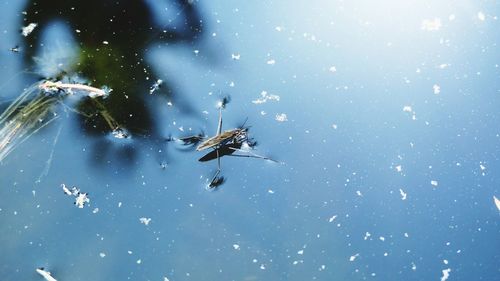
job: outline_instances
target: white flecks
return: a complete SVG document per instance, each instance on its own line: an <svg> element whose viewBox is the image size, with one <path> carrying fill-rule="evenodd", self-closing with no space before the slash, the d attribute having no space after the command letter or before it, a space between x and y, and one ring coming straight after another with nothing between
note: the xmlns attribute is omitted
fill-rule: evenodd
<svg viewBox="0 0 500 281"><path fill-rule="evenodd" d="M74 31L77 33L81 33L81 30L77 29Z"/></svg>
<svg viewBox="0 0 500 281"><path fill-rule="evenodd" d="M438 186L438 181L435 180L431 180L431 185L436 186Z"/></svg>
<svg viewBox="0 0 500 281"><path fill-rule="evenodd" d="M22 35L26 37L31 33L32 33L35 28L36 28L38 24L36 23L30 23L30 24L24 27L22 27L21 31Z"/></svg>
<svg viewBox="0 0 500 281"><path fill-rule="evenodd" d="M108 41L104 41L102 42L104 45L108 45L110 43Z"/></svg>
<svg viewBox="0 0 500 281"><path fill-rule="evenodd" d="M102 258L106 257L106 254L103 252L102 252L98 255Z"/></svg>
<svg viewBox="0 0 500 281"><path fill-rule="evenodd" d="M163 281L168 281L170 280L166 277L165 276Z"/></svg>
<svg viewBox="0 0 500 281"><path fill-rule="evenodd" d="M407 239L409 236L409 234L405 232L404 235Z"/></svg>
<svg viewBox="0 0 500 281"><path fill-rule="evenodd" d="M359 258L359 253L355 253L357 254L351 256L349 259L350 262L356 261L355 260L358 256Z"/></svg>
<svg viewBox="0 0 500 281"><path fill-rule="evenodd" d="M366 231L364 238L364 240L368 240L369 237L371 237L371 233L367 232Z"/></svg>
<svg viewBox="0 0 500 281"><path fill-rule="evenodd" d="M385 241L385 237L381 236L379 238L380 241L384 242Z"/></svg>
<svg viewBox="0 0 500 281"><path fill-rule="evenodd" d="M140 260L139 258L136 262L137 264L141 264L142 262L141 258Z"/></svg>
<svg viewBox="0 0 500 281"><path fill-rule="evenodd" d="M438 68L440 69L444 69L450 66L451 65L447 63L443 63L439 65Z"/></svg>
<svg viewBox="0 0 500 281"><path fill-rule="evenodd" d="M399 165L395 167L396 171L398 172L402 172L402 167L403 166Z"/></svg>
<svg viewBox="0 0 500 281"><path fill-rule="evenodd" d="M275 120L279 122L283 122L288 121L287 116L285 113L280 113L282 114L276 114L275 119Z"/></svg>
<svg viewBox="0 0 500 281"><path fill-rule="evenodd" d="M276 31L281 32L283 28L280 26L276 26L275 29Z"/></svg>
<svg viewBox="0 0 500 281"><path fill-rule="evenodd" d="M260 93L261 97L257 99L252 101L252 103L256 104L260 104L265 103L270 100L273 101L280 101L280 96L272 94L268 94L268 92L267 91L263 91Z"/></svg>
<svg viewBox="0 0 500 281"><path fill-rule="evenodd" d="M304 250L302 250L304 249L300 250L296 253L299 255L303 255L304 254Z"/></svg>
<svg viewBox="0 0 500 281"><path fill-rule="evenodd" d="M485 14L481 11L480 10L477 14L477 16L480 21L484 21L486 18Z"/></svg>
<svg viewBox="0 0 500 281"><path fill-rule="evenodd" d="M414 271L416 271L417 267L415 263L413 261L411 264L411 269Z"/></svg>
<svg viewBox="0 0 500 281"><path fill-rule="evenodd" d="M142 217L139 219L140 223L141 223L147 226L151 222L151 218Z"/></svg>
<svg viewBox="0 0 500 281"><path fill-rule="evenodd" d="M157 79L154 84L150 87L149 94L153 94L154 92L158 91L163 83L163 80L161 79Z"/></svg>
<svg viewBox="0 0 500 281"><path fill-rule="evenodd" d="M494 202L498 210L500 211L500 200L495 196L493 196Z"/></svg>
<svg viewBox="0 0 500 281"><path fill-rule="evenodd" d="M331 66L329 69L329 71L333 73L337 72L337 70L335 66Z"/></svg>
<svg viewBox="0 0 500 281"><path fill-rule="evenodd" d="M99 208L94 208L92 212L93 213L95 214L99 212Z"/></svg>
<svg viewBox="0 0 500 281"><path fill-rule="evenodd" d="M336 124L332 124L332 128L336 130L338 127L338 125Z"/></svg>
<svg viewBox="0 0 500 281"><path fill-rule="evenodd" d="M332 222L337 218L337 215L332 215L334 216L330 217L328 221L331 223Z"/></svg>
<svg viewBox="0 0 500 281"><path fill-rule="evenodd" d="M401 189L399 189L401 197L402 200L406 200L407 198L407 193L406 193Z"/></svg>
<svg viewBox="0 0 500 281"><path fill-rule="evenodd" d="M85 193L81 193L79 192L75 200L75 203L74 203L78 208L82 208L86 205L85 204L90 202L90 200L87 195L89 194Z"/></svg>
<svg viewBox="0 0 500 281"><path fill-rule="evenodd" d="M240 246L237 244L233 244L233 249L236 250L240 250Z"/></svg>
<svg viewBox="0 0 500 281"><path fill-rule="evenodd" d="M439 18L436 18L432 19L424 19L421 24L421 29L427 31L437 31L441 28L442 24L440 19Z"/></svg>
<svg viewBox="0 0 500 281"><path fill-rule="evenodd" d="M45 280L50 281L58 281L53 277L52 277L51 273L47 271L42 267L43 268L38 268L37 267L36 272L39 274L43 277L44 277Z"/></svg>
<svg viewBox="0 0 500 281"><path fill-rule="evenodd" d="M361 191L358 190L357 192L356 190L356 194L361 197L363 196L361 192Z"/></svg>
<svg viewBox="0 0 500 281"><path fill-rule="evenodd" d="M446 266L449 262L448 260L444 259L443 262Z"/></svg>
<svg viewBox="0 0 500 281"><path fill-rule="evenodd" d="M268 192L270 194L274 194L275 192L273 190L269 189Z"/></svg>
<svg viewBox="0 0 500 281"><path fill-rule="evenodd" d="M326 265L321 265L319 269L317 270L322 271L326 269Z"/></svg>
<svg viewBox="0 0 500 281"><path fill-rule="evenodd" d="M386 257L388 256L388 253L386 252L384 252L383 256Z"/></svg>
<svg viewBox="0 0 500 281"><path fill-rule="evenodd" d="M480 168L483 172L486 168L483 164L480 164Z"/></svg>
<svg viewBox="0 0 500 281"><path fill-rule="evenodd" d="M240 60L241 55L238 53L233 53L232 55L231 53L231 58L234 60Z"/></svg>
<svg viewBox="0 0 500 281"><path fill-rule="evenodd" d="M261 270L265 270L266 268L264 264L261 264L260 267Z"/></svg>
<svg viewBox="0 0 500 281"><path fill-rule="evenodd" d="M441 277L441 281L446 281L449 277L449 273L450 275L451 269L449 268L442 270L442 274L443 276Z"/></svg>
<svg viewBox="0 0 500 281"><path fill-rule="evenodd" d="M273 65L277 62L273 59L271 59L266 62L268 65Z"/></svg>
<svg viewBox="0 0 500 281"><path fill-rule="evenodd" d="M440 93L440 86L436 84L433 85L433 91L435 95L436 93L436 95Z"/></svg>
<svg viewBox="0 0 500 281"><path fill-rule="evenodd" d="M412 112L412 107L410 106L404 106L403 109L404 112Z"/></svg>
<svg viewBox="0 0 500 281"><path fill-rule="evenodd" d="M118 207L119 209L122 205L122 202L118 202Z"/></svg>

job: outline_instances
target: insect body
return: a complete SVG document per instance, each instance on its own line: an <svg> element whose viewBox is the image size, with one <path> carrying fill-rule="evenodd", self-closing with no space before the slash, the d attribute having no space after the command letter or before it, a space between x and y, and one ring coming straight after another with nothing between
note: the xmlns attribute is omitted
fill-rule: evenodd
<svg viewBox="0 0 500 281"><path fill-rule="evenodd" d="M198 151L202 151L210 148L214 149L199 159L200 162L203 162L217 159L218 164L216 173L208 185L209 188L214 188L223 183L224 178L219 176L221 169L220 157L225 156L244 157L257 158L276 162L276 161L267 157L261 156L253 153L248 150L243 150L242 148L245 143L247 147L253 147L256 143L248 137L248 127L243 126L222 132L222 109L224 106L224 102L219 108L219 121L216 135L205 140L198 145L196 149ZM239 152L244 154L237 154L234 152Z"/></svg>

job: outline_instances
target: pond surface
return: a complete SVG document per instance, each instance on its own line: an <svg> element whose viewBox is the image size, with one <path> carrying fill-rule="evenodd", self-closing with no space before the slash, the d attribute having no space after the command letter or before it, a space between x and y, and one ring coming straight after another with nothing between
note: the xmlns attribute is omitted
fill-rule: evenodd
<svg viewBox="0 0 500 281"><path fill-rule="evenodd" d="M17 146L0 161L0 280L44 280L35 270L42 267L58 280L496 280L500 274L500 208L493 199L500 197L500 73L498 3L491 1L264 1L47 1L0 1L0 102L2 111L34 83L49 80L112 89L107 98L71 97L55 102L50 114L39 117L39 129L25 140L11 139ZM212 149L199 151L181 141L188 136L210 137L217 134L220 103L227 97L228 102L222 110L222 131L248 127L248 142L236 144L243 149L235 154L266 156L276 161L225 155L220 158L222 184L213 189L208 187L217 169L217 160L197 161ZM73 203L83 194L91 200L80 208ZM23 36L20 28L37 23L32 32Z"/></svg>

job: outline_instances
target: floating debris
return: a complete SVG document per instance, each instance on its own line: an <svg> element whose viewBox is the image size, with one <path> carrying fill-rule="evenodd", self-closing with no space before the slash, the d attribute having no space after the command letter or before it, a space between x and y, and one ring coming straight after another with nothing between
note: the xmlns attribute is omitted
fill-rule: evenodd
<svg viewBox="0 0 500 281"><path fill-rule="evenodd" d="M431 185L436 186L438 186L438 181L435 180L431 180Z"/></svg>
<svg viewBox="0 0 500 281"><path fill-rule="evenodd" d="M493 196L494 201L496 206L499 211L500 211L500 201L497 197Z"/></svg>
<svg viewBox="0 0 500 281"><path fill-rule="evenodd" d="M233 244L233 249L236 250L240 250L240 246L237 244Z"/></svg>
<svg viewBox="0 0 500 281"><path fill-rule="evenodd" d="M64 91L68 94L73 94L74 91L80 91L85 92L88 97L92 98L101 97L107 97L112 90L105 87L101 89L86 85L82 84L74 83L63 83L59 81L55 82L51 81L43 81L38 87L46 92L55 92Z"/></svg>
<svg viewBox="0 0 500 281"><path fill-rule="evenodd" d="M446 281L449 277L449 273L450 275L451 270L452 269L448 268L443 270L442 271L443 276L441 277L441 281Z"/></svg>
<svg viewBox="0 0 500 281"><path fill-rule="evenodd" d="M356 261L355 260L358 256L359 258L359 253L355 253L357 254L351 256L349 259L350 262Z"/></svg>
<svg viewBox="0 0 500 281"><path fill-rule="evenodd" d="M36 271L39 274L43 277L46 279L44 280L51 281L58 281L53 277L52 277L51 273L47 271L42 267L41 268L37 268Z"/></svg>
<svg viewBox="0 0 500 281"><path fill-rule="evenodd" d="M407 193L406 193L401 189L399 189L401 197L402 200L406 200L407 198Z"/></svg>
<svg viewBox="0 0 500 281"><path fill-rule="evenodd" d="M30 23L30 24L26 26L21 28L21 32L23 36L27 37L30 33L32 33L35 28L36 28L38 24L36 23Z"/></svg>
<svg viewBox="0 0 500 281"><path fill-rule="evenodd" d="M276 114L275 119L275 120L279 122L283 122L288 121L287 116L285 113L280 113L282 114Z"/></svg>
<svg viewBox="0 0 500 281"><path fill-rule="evenodd" d="M337 215L332 215L334 216L330 217L328 221L331 223L332 222L337 218Z"/></svg>
<svg viewBox="0 0 500 281"><path fill-rule="evenodd" d="M20 51L20 47L17 45L14 47L10 48L10 51L13 52L18 53Z"/></svg>
<svg viewBox="0 0 500 281"><path fill-rule="evenodd" d="M159 79L150 87L149 94L152 94L160 89L162 84L163 84L163 80Z"/></svg>
<svg viewBox="0 0 500 281"><path fill-rule="evenodd" d="M433 91L435 95L436 93L436 95L440 93L440 86L436 84L433 85Z"/></svg>
<svg viewBox="0 0 500 281"><path fill-rule="evenodd" d="M88 197L88 193L82 193L79 188L75 187L75 186L70 189L65 186L64 182L61 186L63 190L63 191L66 195L75 197L75 200L74 204L79 208L83 208L86 204L90 202L90 198ZM94 212L97 213L97 212L98 211Z"/></svg>
<svg viewBox="0 0 500 281"><path fill-rule="evenodd" d="M269 100L280 101L280 96L271 94L269 96L267 91L262 91L260 95L261 95L261 98L257 99L252 101L252 103L256 104L260 104L265 103Z"/></svg>
<svg viewBox="0 0 500 281"><path fill-rule="evenodd" d="M477 16L480 21L484 21L486 18L485 14L481 11L480 10L477 14Z"/></svg>
<svg viewBox="0 0 500 281"><path fill-rule="evenodd" d="M271 59L267 61L267 64L269 65L273 65L277 62L273 59Z"/></svg>
<svg viewBox="0 0 500 281"><path fill-rule="evenodd" d="M240 60L240 56L242 55L233 53L232 55L231 53L231 58L234 60Z"/></svg>
<svg viewBox="0 0 500 281"><path fill-rule="evenodd" d="M139 219L140 223L141 223L147 226L148 226L151 221L151 218L142 217Z"/></svg>
<svg viewBox="0 0 500 281"><path fill-rule="evenodd" d="M442 24L440 19L439 18L436 18L432 19L424 19L421 24L421 29L427 31L437 31L441 28Z"/></svg>
<svg viewBox="0 0 500 281"><path fill-rule="evenodd" d="M337 70L335 66L331 66L329 69L329 71L333 73L337 72Z"/></svg>

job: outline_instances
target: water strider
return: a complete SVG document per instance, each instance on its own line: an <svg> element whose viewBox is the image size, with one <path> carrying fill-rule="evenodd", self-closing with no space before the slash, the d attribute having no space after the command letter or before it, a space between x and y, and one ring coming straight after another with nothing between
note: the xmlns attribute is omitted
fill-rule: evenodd
<svg viewBox="0 0 500 281"><path fill-rule="evenodd" d="M245 157L262 159L277 162L271 158L255 154L245 149L241 148L245 146L251 148L256 145L256 142L249 138L248 133L249 127L245 127L245 123L240 127L222 132L222 110L228 102L228 98L224 98L219 105L219 118L217 131L215 136L213 136L203 141L197 146L196 151L202 151L211 148L211 151L199 159L200 162L203 162L217 159L217 171L207 187L211 189L220 185L224 182L224 178L219 176L221 169L221 163L220 158L224 156ZM243 154L235 154L235 152L245 153Z"/></svg>

